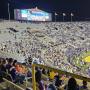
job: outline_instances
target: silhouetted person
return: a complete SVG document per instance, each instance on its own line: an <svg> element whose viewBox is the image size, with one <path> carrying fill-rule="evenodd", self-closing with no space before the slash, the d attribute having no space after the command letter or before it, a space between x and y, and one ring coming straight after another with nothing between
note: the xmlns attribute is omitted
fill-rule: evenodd
<svg viewBox="0 0 90 90"><path fill-rule="evenodd" d="M35 75L36 81L38 84L38 86L39 90L44 90L44 86L43 82L41 78L42 74L41 70L37 67L36 66L36 71Z"/></svg>
<svg viewBox="0 0 90 90"><path fill-rule="evenodd" d="M74 78L70 78L67 85L65 86L64 90L79 90L79 86L77 84L76 80Z"/></svg>
<svg viewBox="0 0 90 90"><path fill-rule="evenodd" d="M10 68L11 68L13 63L13 59L11 58L9 58L8 63L6 66L6 68L8 72L9 74L10 72Z"/></svg>
<svg viewBox="0 0 90 90"><path fill-rule="evenodd" d="M63 80L58 79L60 78L58 74L57 75L56 74L54 78L55 80L55 86L58 87L61 85L62 81Z"/></svg>
<svg viewBox="0 0 90 90"><path fill-rule="evenodd" d="M86 81L83 81L83 84L80 88L80 90L88 90L87 83Z"/></svg>
<svg viewBox="0 0 90 90"><path fill-rule="evenodd" d="M3 59L1 67L1 71L4 72L6 72L6 61L7 60Z"/></svg>

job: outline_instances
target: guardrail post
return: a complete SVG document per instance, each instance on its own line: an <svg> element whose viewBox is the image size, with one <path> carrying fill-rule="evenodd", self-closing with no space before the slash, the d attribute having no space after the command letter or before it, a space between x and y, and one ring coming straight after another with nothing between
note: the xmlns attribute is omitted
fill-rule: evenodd
<svg viewBox="0 0 90 90"><path fill-rule="evenodd" d="M36 90L36 85L35 74L35 65L33 63L32 68L32 78L33 90Z"/></svg>

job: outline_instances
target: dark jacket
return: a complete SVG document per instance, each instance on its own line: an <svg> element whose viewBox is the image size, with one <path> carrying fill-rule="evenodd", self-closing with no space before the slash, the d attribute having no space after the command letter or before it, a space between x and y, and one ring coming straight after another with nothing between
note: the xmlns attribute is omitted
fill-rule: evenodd
<svg viewBox="0 0 90 90"><path fill-rule="evenodd" d="M55 86L52 84L51 83L48 87L48 90L57 90Z"/></svg>
<svg viewBox="0 0 90 90"><path fill-rule="evenodd" d="M1 70L2 72L6 72L6 66L5 65L1 65Z"/></svg>
<svg viewBox="0 0 90 90"><path fill-rule="evenodd" d="M10 73L12 77L13 80L15 80L17 75L16 73L16 69L13 67L10 68Z"/></svg>

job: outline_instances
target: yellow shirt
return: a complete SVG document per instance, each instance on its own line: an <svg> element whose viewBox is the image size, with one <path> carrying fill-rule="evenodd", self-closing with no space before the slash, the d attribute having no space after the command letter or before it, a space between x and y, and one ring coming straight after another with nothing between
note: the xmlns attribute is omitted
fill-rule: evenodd
<svg viewBox="0 0 90 90"><path fill-rule="evenodd" d="M57 74L53 71L51 72L50 73L50 79L54 79L54 76Z"/></svg>

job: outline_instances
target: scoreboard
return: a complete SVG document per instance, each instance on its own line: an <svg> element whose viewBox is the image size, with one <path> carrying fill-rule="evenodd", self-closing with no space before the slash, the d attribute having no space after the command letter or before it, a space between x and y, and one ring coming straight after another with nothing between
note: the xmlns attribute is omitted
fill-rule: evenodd
<svg viewBox="0 0 90 90"><path fill-rule="evenodd" d="M52 21L52 14L50 13L48 13L44 11L37 9L15 9L14 12L14 18L17 20L23 20L36 21Z"/></svg>

